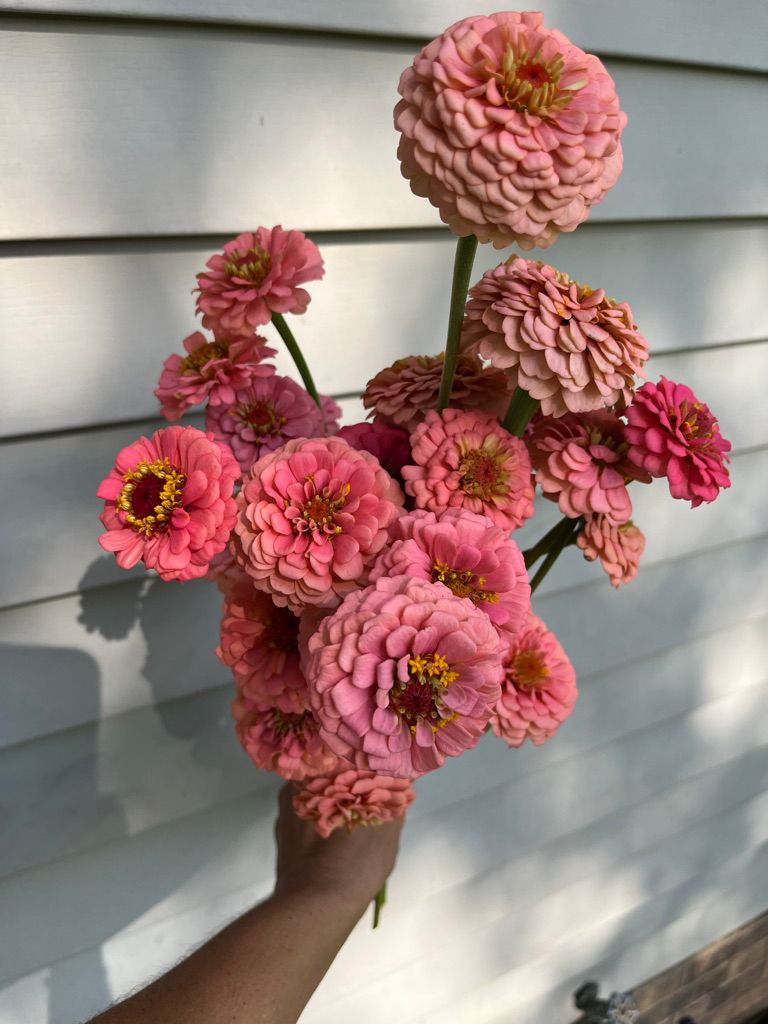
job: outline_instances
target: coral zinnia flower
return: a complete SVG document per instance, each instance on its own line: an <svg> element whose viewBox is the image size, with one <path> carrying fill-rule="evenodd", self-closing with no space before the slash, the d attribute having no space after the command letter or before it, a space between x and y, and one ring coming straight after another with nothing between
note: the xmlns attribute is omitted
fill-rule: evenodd
<svg viewBox="0 0 768 1024"><path fill-rule="evenodd" d="M513 383L540 401L543 414L559 417L567 412L587 412L631 400L635 379L648 357L648 345L635 326L629 305L607 298L604 291L578 284L551 266L519 257L515 257L487 272L470 291L462 333L462 346L477 353L508 373Z"/></svg>
<svg viewBox="0 0 768 1024"><path fill-rule="evenodd" d="M339 760L322 741L315 718L310 710L287 710L279 700L270 702L256 702L239 694L233 702L232 709L240 742L257 767L276 772L285 779L299 781L310 776L323 774L339 768Z"/></svg>
<svg viewBox="0 0 768 1024"><path fill-rule="evenodd" d="M368 382L362 397L364 407L374 410L376 420L402 427L411 432L424 419L426 412L434 408L437 402L444 363L444 353L433 356L409 356L382 370ZM480 359L473 355L465 354L458 358L449 406L461 409L480 409L497 417L503 416L508 407L513 390L511 382L505 373L483 365Z"/></svg>
<svg viewBox="0 0 768 1024"><path fill-rule="evenodd" d="M299 285L323 277L323 262L316 245L298 230L285 231L278 225L271 229L260 227L254 232L244 232L224 245L223 252L212 256L207 263L208 271L197 274L198 286L197 311L201 312L204 326L223 332L243 334L270 321L273 312L304 314L311 296Z"/></svg>
<svg viewBox="0 0 768 1024"><path fill-rule="evenodd" d="M237 391L232 402L211 407L206 410L206 429L210 430L218 440L229 444L244 473L262 456L284 444L289 439L324 434L323 413L306 390L288 377L273 375L264 379L254 381L248 386Z"/></svg>
<svg viewBox="0 0 768 1024"><path fill-rule="evenodd" d="M400 428L381 422L369 422L368 421L343 427L339 430L337 436L345 440L351 447L368 452L377 458L385 470L401 483L401 471L403 466L410 461L411 455L408 432Z"/></svg>
<svg viewBox="0 0 768 1024"><path fill-rule="evenodd" d="M617 526L604 515L587 516L583 528L576 537L576 542L587 560L592 561L598 558L613 587L618 588L621 583L629 583L637 574L640 560L647 540L641 530L630 521Z"/></svg>
<svg viewBox="0 0 768 1024"><path fill-rule="evenodd" d="M547 498L558 502L563 514L573 519L582 515L604 513L615 525L627 522L631 515L632 507L626 483L629 478L649 479L628 461L628 446L624 432L624 424L612 412L600 411L577 416L572 413L557 419L542 418L535 422L527 438L537 482Z"/></svg>
<svg viewBox="0 0 768 1024"><path fill-rule="evenodd" d="M628 456L631 461L654 477L666 476L673 497L691 501L692 508L714 500L721 490L731 485L726 464L732 444L721 435L718 423L706 405L698 400L690 388L662 377L658 383L647 383L637 392L634 402L626 411L628 423L626 434L631 446Z"/></svg>
<svg viewBox="0 0 768 1024"><path fill-rule="evenodd" d="M430 411L411 435L412 459L415 464L403 467L406 492L414 498L417 507L439 512L451 507L463 507L472 512L483 513L502 529L513 530L533 515L534 490L530 459L524 443L504 429L494 417L482 413L448 408L441 413Z"/></svg>
<svg viewBox="0 0 768 1024"><path fill-rule="evenodd" d="M497 628L513 635L523 626L530 607L530 587L523 556L516 542L485 516L477 515L461 507L435 514L421 509L401 516L391 529L391 543L379 556L370 574L371 582L384 575L390 576L407 575L421 580L443 583L457 596L466 598L487 614Z"/></svg>
<svg viewBox="0 0 768 1024"><path fill-rule="evenodd" d="M247 386L254 378L263 378L274 374L274 367L261 361L276 355L275 349L267 347L265 339L258 335L228 338L214 335L214 340L209 342L201 332L196 332L184 339L183 344L187 353L186 358L174 353L165 360L159 383L154 392L161 404L163 417L171 421L178 420L188 408L202 403L207 399L210 405L233 402L236 391Z"/></svg>
<svg viewBox="0 0 768 1024"><path fill-rule="evenodd" d="M100 518L107 531L98 540L103 549L114 552L120 568L129 569L141 561L165 580L186 580L205 576L212 558L224 549L235 521L236 508L232 493L241 472L230 450L212 437L193 427L170 427L157 431L150 440L142 436L119 453L113 469L97 489L97 496L105 500L105 509Z"/></svg>
<svg viewBox="0 0 768 1024"><path fill-rule="evenodd" d="M526 627L513 640L504 662L506 673L500 698L491 721L492 730L512 747L520 747L526 738L536 745L540 745L553 736L561 724L572 712L578 695L575 672L570 662L554 634L547 629L543 621L531 612Z"/></svg>
<svg viewBox="0 0 768 1024"><path fill-rule="evenodd" d="M349 831L360 825L377 825L402 817L416 796L410 781L352 768L306 780L293 798L293 806L298 817L313 822L318 833L326 839L336 828L345 828Z"/></svg>
<svg viewBox="0 0 768 1024"><path fill-rule="evenodd" d="M416 195L427 197L456 235L473 235L502 249L516 241L524 249L550 246L560 231L573 231L618 179L622 167L621 134L626 123L611 77L598 58L579 49L559 31L545 28L541 12L503 13L461 19L425 47L401 76L398 90L403 98L395 108L395 127L402 133L398 151L402 172Z"/></svg>
<svg viewBox="0 0 768 1024"><path fill-rule="evenodd" d="M335 608L344 594L365 583L370 566L387 540L388 529L404 503L399 486L369 453L355 450L339 437L294 440L255 463L238 496L239 517L235 527L242 549L243 566L260 589L270 592L276 603L300 612L306 603Z"/></svg>
<svg viewBox="0 0 768 1024"><path fill-rule="evenodd" d="M328 747L360 768L406 778L438 768L448 756L457 756L474 745L482 734L500 694L502 643L489 618L469 601L455 596L446 586L403 577L382 577L365 589L352 591L332 614L324 618L308 643L307 675L311 703Z"/></svg>

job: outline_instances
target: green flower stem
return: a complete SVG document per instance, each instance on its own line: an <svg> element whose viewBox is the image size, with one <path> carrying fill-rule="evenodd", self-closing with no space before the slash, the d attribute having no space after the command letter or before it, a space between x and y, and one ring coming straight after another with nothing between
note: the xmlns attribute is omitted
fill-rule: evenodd
<svg viewBox="0 0 768 1024"><path fill-rule="evenodd" d="M552 542L552 546L542 564L531 581L531 595L535 592L550 570L565 547L574 542L576 536L583 526L583 519L574 520L565 518L558 524L557 533Z"/></svg>
<svg viewBox="0 0 768 1024"><path fill-rule="evenodd" d="M321 406L320 398L308 366L293 334L283 316L276 312L272 313L272 322L283 340L289 352L292 357L307 391L318 406Z"/></svg>
<svg viewBox="0 0 768 1024"><path fill-rule="evenodd" d="M502 424L510 433L521 438L528 423L539 407L539 400L534 399L525 391L518 387L514 393Z"/></svg>
<svg viewBox="0 0 768 1024"><path fill-rule="evenodd" d="M477 238L473 235L458 239L454 263L453 276L444 364L437 406L437 411L441 411L449 405L458 357L461 330L473 263L478 243Z"/></svg>
<svg viewBox="0 0 768 1024"><path fill-rule="evenodd" d="M530 568L535 562L549 551L553 541L557 539L563 527L563 522L573 522L565 517L559 521L537 542L530 548L523 552L526 569Z"/></svg>
<svg viewBox="0 0 768 1024"><path fill-rule="evenodd" d="M375 930L379 925L381 912L386 902L387 894L387 884L386 880L376 895L373 902L373 924L372 926Z"/></svg>

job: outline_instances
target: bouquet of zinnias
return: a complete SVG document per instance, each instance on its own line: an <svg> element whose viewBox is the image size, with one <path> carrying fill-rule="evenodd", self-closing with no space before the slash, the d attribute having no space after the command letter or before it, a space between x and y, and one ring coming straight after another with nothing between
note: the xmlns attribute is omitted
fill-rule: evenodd
<svg viewBox="0 0 768 1024"><path fill-rule="evenodd" d="M404 813L414 797L412 780L470 749L489 729L512 747L546 742L572 711L577 694L574 670L556 638L531 610L531 594L564 548L573 545L600 564L616 588L636 576L645 538L632 521L630 486L666 477L672 496L700 506L729 485L726 442L708 408L685 385L664 379L635 388L649 351L628 306L542 262L512 255L469 288L476 243L547 247L580 224L621 174L624 115L605 67L532 12L464 18L424 48L401 77L395 115L402 171L416 194L428 198L458 238L446 351L399 360L369 380L363 398L371 421L339 428L339 406L318 392L284 314L304 313L310 298L303 285L324 275L320 251L302 232L262 227L230 240L198 276L197 309L205 329L184 339L184 353L167 358L156 391L165 418L175 422L190 408L206 403L205 430L172 425L123 449L97 493L104 501L102 546L126 569L142 562L165 580L213 579L224 593L219 656L234 674L236 735L255 764L296 783L295 810L326 836L334 829L381 823ZM563 520L524 553L514 532L534 514L534 488L559 506ZM293 357L304 386L276 373L260 328L271 321ZM529 583L528 568L542 561Z"/></svg>

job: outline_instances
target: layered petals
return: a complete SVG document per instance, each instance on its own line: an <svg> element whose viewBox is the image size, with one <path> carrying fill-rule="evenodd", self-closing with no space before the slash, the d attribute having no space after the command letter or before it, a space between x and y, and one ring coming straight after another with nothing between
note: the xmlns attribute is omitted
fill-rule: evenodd
<svg viewBox="0 0 768 1024"><path fill-rule="evenodd" d="M298 817L313 822L318 833L326 839L335 829L342 828L351 831L357 826L378 825L403 816L415 798L415 793L409 781L368 771L349 768L331 774L309 779L302 784L293 798L293 806Z"/></svg>
<svg viewBox="0 0 768 1024"><path fill-rule="evenodd" d="M645 547L646 539L644 534L631 520L620 525L613 524L606 516L598 514L586 517L584 526L576 538L576 543L588 561L599 559L602 567L608 576L613 587L618 588L621 583L629 583L637 574L640 560Z"/></svg>

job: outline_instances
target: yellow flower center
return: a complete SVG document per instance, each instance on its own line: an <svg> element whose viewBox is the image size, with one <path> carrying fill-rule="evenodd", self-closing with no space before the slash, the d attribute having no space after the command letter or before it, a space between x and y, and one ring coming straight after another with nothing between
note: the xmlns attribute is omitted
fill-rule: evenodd
<svg viewBox="0 0 768 1024"><path fill-rule="evenodd" d="M178 371L183 374L196 373L205 365L213 359L219 359L225 356L228 350L228 344L224 341L215 341L204 344L183 359Z"/></svg>
<svg viewBox="0 0 768 1024"><path fill-rule="evenodd" d="M504 453L499 450L499 438L492 436L486 439L482 448L468 449L463 452L459 464L460 475L459 486L466 494L487 501L498 495L503 495L506 491L508 476L502 467L505 457Z"/></svg>
<svg viewBox="0 0 768 1024"><path fill-rule="evenodd" d="M499 602L499 594L493 591L481 589L486 581L484 577L476 577L469 569L461 572L452 569L445 563L436 560L432 567L432 582L441 582L450 588L455 595L468 598L476 605L482 602L493 604Z"/></svg>
<svg viewBox="0 0 768 1024"><path fill-rule="evenodd" d="M546 685L550 675L550 671L541 652L536 650L522 650L513 657L512 662L507 671L513 682L519 689L530 690Z"/></svg>
<svg viewBox="0 0 768 1024"><path fill-rule="evenodd" d="M260 284L269 272L272 265L271 257L269 253L259 247L255 247L244 252L236 252L230 253L224 263L224 272L230 277L237 277L254 284Z"/></svg>
<svg viewBox="0 0 768 1024"><path fill-rule="evenodd" d="M343 528L335 523L335 517L344 506L351 489L350 484L344 484L335 494L327 487L318 492L315 488L313 476L309 475L306 480L312 490L316 490L300 508L300 514L294 521L294 528L301 532L320 530L328 534L340 533ZM286 508L290 504L286 499Z"/></svg>
<svg viewBox="0 0 768 1024"><path fill-rule="evenodd" d="M586 85L586 77L568 86L560 86L565 63L561 54L545 59L541 49L532 55L521 43L510 42L503 56L501 74L497 76L505 102L510 108L545 118L552 117L566 108L571 101L573 93Z"/></svg>
<svg viewBox="0 0 768 1024"><path fill-rule="evenodd" d="M125 483L117 500L117 507L126 512L126 522L144 536L149 537L168 528L173 510L180 506L186 478L182 472L171 466L167 457L150 463L142 461L123 477Z"/></svg>
<svg viewBox="0 0 768 1024"><path fill-rule="evenodd" d="M434 733L459 716L454 711L447 715L441 714L444 707L442 696L444 690L458 678L458 672L451 670L446 659L439 652L424 656L412 656L409 660L409 681L395 684L390 692L389 706L408 726L411 732L415 734L418 723L426 720Z"/></svg>

